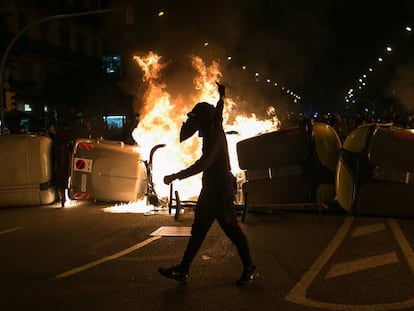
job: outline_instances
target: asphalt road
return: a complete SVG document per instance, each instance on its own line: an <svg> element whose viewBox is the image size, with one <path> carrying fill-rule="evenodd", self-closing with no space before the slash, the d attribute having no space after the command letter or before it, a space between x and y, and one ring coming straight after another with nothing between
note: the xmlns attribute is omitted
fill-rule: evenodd
<svg viewBox="0 0 414 311"><path fill-rule="evenodd" d="M194 214L189 210L177 221L166 212L147 215L136 213L109 213L104 211L105 205L90 204L70 208L42 207L0 209L0 310L246 310L285 310L289 311L310 310L414 310L414 221L409 219L353 217L337 211L325 212L320 216L315 212L250 213L242 227L248 236L254 260L260 274L253 285L238 288L235 283L241 272L241 265L235 249L215 223L193 264L188 282L184 285L161 277L157 271L157 267L166 267L179 262L188 238L187 233ZM183 236L150 235L161 228L170 229Z"/></svg>

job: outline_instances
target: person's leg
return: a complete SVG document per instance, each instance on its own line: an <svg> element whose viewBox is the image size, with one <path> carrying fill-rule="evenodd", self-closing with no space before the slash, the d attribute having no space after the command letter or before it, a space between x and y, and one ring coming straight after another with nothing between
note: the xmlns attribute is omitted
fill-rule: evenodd
<svg viewBox="0 0 414 311"><path fill-rule="evenodd" d="M253 266L251 257L247 238L238 223L234 205L232 201L227 200L223 202L219 208L217 219L222 229L230 240L231 240L236 247L244 268Z"/></svg>
<svg viewBox="0 0 414 311"><path fill-rule="evenodd" d="M257 275L255 271L257 266L253 265L247 238L238 223L234 205L232 199L230 200L224 200L218 208L219 208L217 219L221 227L225 233L237 248L238 253L243 265L243 272L240 278L237 282L238 285L242 285L251 283Z"/></svg>
<svg viewBox="0 0 414 311"><path fill-rule="evenodd" d="M180 265L184 270L188 271L193 260L200 248L211 226L215 219L215 212L214 203L213 197L209 197L201 193L195 210L194 219L191 232L191 236L189 240Z"/></svg>
<svg viewBox="0 0 414 311"><path fill-rule="evenodd" d="M195 210L194 221L192 227L191 236L189 240L181 262L180 264L166 269L162 267L158 269L159 273L168 278L181 282L185 282L188 278L190 266L193 260L201 246L204 239L215 218L214 201L214 196L207 196L201 193Z"/></svg>

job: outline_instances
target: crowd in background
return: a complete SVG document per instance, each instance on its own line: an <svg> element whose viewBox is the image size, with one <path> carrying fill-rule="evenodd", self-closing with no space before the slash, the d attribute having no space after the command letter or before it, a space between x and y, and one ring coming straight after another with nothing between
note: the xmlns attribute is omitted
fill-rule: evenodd
<svg viewBox="0 0 414 311"><path fill-rule="evenodd" d="M365 112L358 112L351 116L345 113L339 112L332 113L328 112L315 113L310 116L302 113L298 114L290 114L288 117L281 120L281 128L286 128L300 126L310 122L322 122L328 124L334 128L343 142L352 131L360 125L370 123L374 123L391 124L395 127L410 129L414 129L414 113L400 113L390 110L389 113L381 117L371 113ZM76 138L103 138L107 140L121 140L128 144L135 144L131 134L133 129L137 126L137 121L128 119L128 122L124 124L123 128L109 128L102 122L98 123L87 120L83 123L75 122L70 126L61 126L57 129L54 124L50 124L47 128L43 129L43 133L49 134L54 141L59 141L58 137L66 142L72 141ZM15 126L11 127L12 123L2 129L1 135L28 133L27 129L17 121Z"/></svg>
<svg viewBox="0 0 414 311"><path fill-rule="evenodd" d="M339 112L334 113L315 113L312 117L305 116L300 119L298 124L303 124L307 122L322 122L330 125L335 129L342 142L346 139L346 138L354 129L363 124L375 123L390 124L396 127L410 129L414 129L414 113L401 114L393 113L385 117L381 117L365 112L358 112L350 118L347 114Z"/></svg>

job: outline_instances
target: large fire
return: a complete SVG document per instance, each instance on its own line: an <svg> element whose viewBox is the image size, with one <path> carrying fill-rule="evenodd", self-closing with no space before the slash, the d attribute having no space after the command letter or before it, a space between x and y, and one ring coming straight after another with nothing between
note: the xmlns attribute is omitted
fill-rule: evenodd
<svg viewBox="0 0 414 311"><path fill-rule="evenodd" d="M132 135L137 144L140 153L143 159L149 161L150 150L157 144L166 144L163 148L157 150L152 159L152 179L155 190L159 197L168 197L170 188L163 183L163 177L168 174L174 173L187 167L199 158L201 154L201 139L195 136L179 144L179 134L182 123L186 120L186 115L197 102L204 101L215 105L218 99L216 80L219 83L222 77L218 62L214 61L208 66L201 57L191 56L192 66L197 74L193 77L194 93L190 95L191 100L187 102L179 98L173 100L166 90L167 84L161 80L162 70L166 68L167 64L162 62L162 57L152 52L143 55L135 55L134 59L143 73L143 82L145 86L145 92L142 100L144 104L139 123ZM235 116L233 112L237 110L237 104L232 98L226 97L223 118L223 124L225 131L232 134L227 135L232 171L235 176L242 180L244 176L239 167L237 158L236 145L238 141L262 133L278 130L279 122L275 115L272 119L260 120L252 113L240 114L239 110ZM173 186L178 192L182 200L195 200L201 188L201 174L179 181L175 181Z"/></svg>

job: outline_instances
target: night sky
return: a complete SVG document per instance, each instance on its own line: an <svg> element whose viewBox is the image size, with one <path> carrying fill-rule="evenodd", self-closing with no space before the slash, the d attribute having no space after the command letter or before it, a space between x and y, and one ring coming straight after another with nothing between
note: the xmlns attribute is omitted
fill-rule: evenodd
<svg viewBox="0 0 414 311"><path fill-rule="evenodd" d="M224 75L223 80L231 85L234 93L238 92L249 100L271 104L282 95L275 88L270 91L263 89L271 85L265 83L265 78L285 86L301 96L301 104L304 109L329 110L339 109L344 96L360 74L367 70L384 51L385 47L390 43L396 51L412 47L414 39L402 38L405 27L414 21L414 1L406 0L383 1L365 0L356 1L350 0L331 1L325 0L220 0L199 1L179 0L181 1L137 1L135 21L126 41L130 49L138 51L155 50L176 64L176 74L171 75L176 84L185 81L178 79L180 70L177 66L184 65L186 56L192 53L220 61L223 65ZM394 59L388 75L396 75L397 67L413 64L414 57L399 53L400 59ZM256 82L252 75L256 72L260 72L262 80ZM248 79L240 79L246 72L250 75ZM240 69L243 64L249 69L244 72ZM160 11L164 11L165 15L160 17L156 14ZM203 42L209 42L208 48L203 46ZM232 56L231 62L226 60L227 56ZM251 96L245 93L247 89Z"/></svg>

